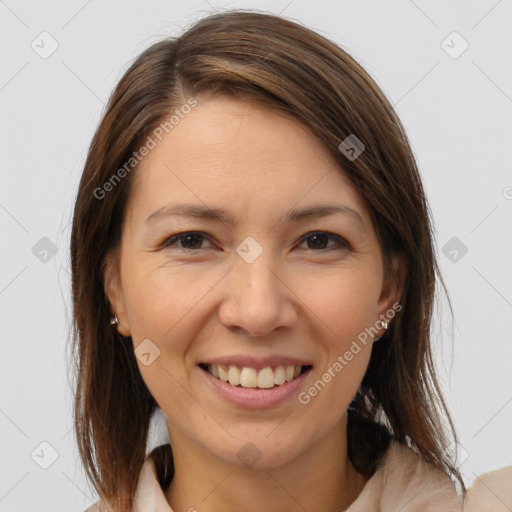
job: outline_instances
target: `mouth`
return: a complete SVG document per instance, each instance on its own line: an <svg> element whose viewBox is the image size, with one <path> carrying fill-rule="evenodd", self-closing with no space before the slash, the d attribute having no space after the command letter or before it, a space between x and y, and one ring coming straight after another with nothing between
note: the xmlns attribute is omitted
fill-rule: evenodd
<svg viewBox="0 0 512 512"><path fill-rule="evenodd" d="M232 386L240 388L271 389L277 386L281 386L296 379L302 375L310 371L313 367L312 365L287 365L267 366L260 368L222 364L199 363L198 367L215 378Z"/></svg>

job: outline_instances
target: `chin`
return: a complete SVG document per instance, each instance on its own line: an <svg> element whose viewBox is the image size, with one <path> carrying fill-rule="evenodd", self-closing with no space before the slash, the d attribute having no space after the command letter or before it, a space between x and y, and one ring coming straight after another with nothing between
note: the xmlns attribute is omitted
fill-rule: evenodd
<svg viewBox="0 0 512 512"><path fill-rule="evenodd" d="M281 426L262 424L243 429L243 433L234 432L232 428L229 432L234 436L227 441L217 443L210 438L205 448L215 457L221 459L227 464L242 468L266 470L283 466L292 462L306 449L304 433L296 432L291 433Z"/></svg>

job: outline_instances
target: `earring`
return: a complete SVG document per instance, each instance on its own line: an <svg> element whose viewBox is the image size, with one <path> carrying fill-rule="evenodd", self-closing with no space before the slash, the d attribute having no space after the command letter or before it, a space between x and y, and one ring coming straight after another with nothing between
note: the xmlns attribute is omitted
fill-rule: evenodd
<svg viewBox="0 0 512 512"><path fill-rule="evenodd" d="M382 326L387 330L389 326L388 322L384 320L381 320ZM378 337L380 338L376 338L375 337L374 342L376 342L382 339L382 336Z"/></svg>
<svg viewBox="0 0 512 512"><path fill-rule="evenodd" d="M117 316L113 316L115 317L112 317L110 321L111 325L117 325L119 324Z"/></svg>

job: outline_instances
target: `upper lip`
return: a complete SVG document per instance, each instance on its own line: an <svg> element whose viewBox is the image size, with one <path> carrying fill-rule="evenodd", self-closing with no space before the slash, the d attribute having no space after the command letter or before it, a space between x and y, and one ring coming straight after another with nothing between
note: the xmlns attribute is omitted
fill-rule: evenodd
<svg viewBox="0 0 512 512"><path fill-rule="evenodd" d="M247 355L229 355L225 356L218 356L202 360L197 364L208 364L213 365L220 364L228 366L249 367L257 369L266 367L287 366L295 366L299 365L304 366L312 365L312 363L304 359L282 355L272 355L259 357Z"/></svg>

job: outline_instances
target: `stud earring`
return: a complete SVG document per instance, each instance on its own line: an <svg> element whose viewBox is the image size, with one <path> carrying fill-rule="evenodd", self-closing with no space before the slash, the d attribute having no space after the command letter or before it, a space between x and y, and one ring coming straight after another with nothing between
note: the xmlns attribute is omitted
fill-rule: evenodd
<svg viewBox="0 0 512 512"><path fill-rule="evenodd" d="M113 316L115 317L112 317L110 321L111 325L117 325L119 324L117 316Z"/></svg>
<svg viewBox="0 0 512 512"><path fill-rule="evenodd" d="M387 330L389 326L388 322L384 320L381 320L382 326ZM382 336L378 337L380 338L376 338L375 337L374 342L376 342L382 339Z"/></svg>

